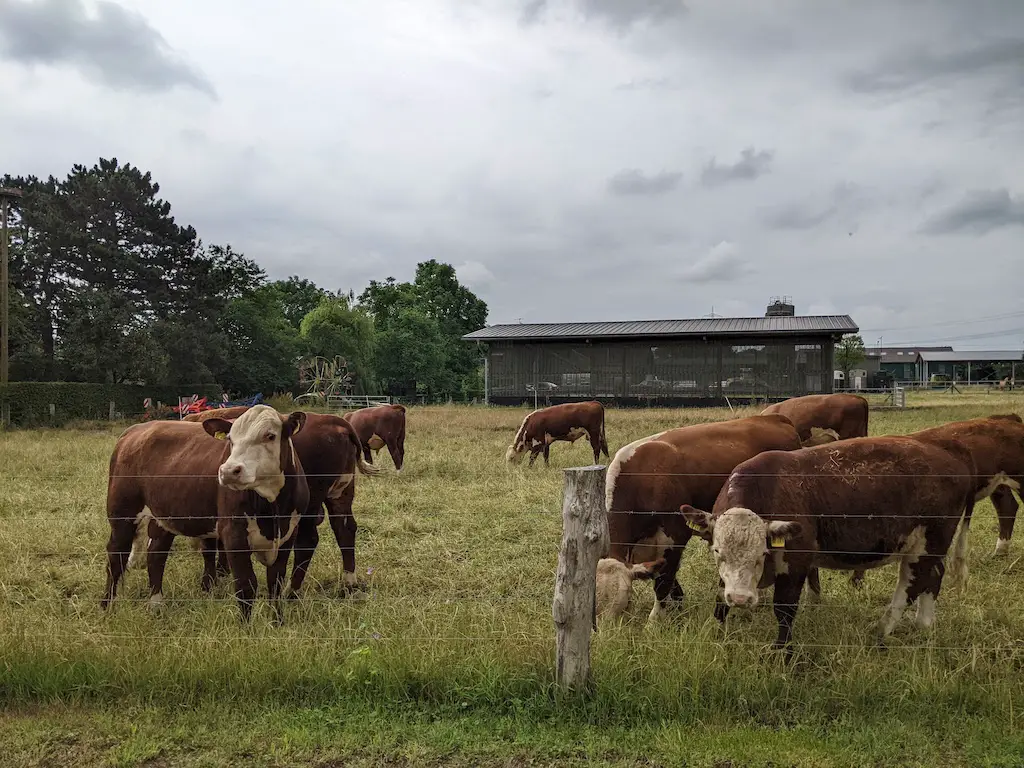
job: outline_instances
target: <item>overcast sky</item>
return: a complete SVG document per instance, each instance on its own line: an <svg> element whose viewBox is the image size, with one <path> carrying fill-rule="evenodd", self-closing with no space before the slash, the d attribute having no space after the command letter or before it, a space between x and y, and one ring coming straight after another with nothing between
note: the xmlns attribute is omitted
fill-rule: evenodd
<svg viewBox="0 0 1024 768"><path fill-rule="evenodd" d="M361 290L371 278L410 280L418 260L447 260L490 307L489 323L762 315L771 295L791 294L799 314L851 314L868 343L948 343L960 348L1019 348L1024 342L1024 0L506 0L200 0L93 2L82 0L0 0L0 172L65 176L71 165L113 156L152 171L179 222L193 224L206 242L229 243L259 262L274 279L296 273L328 288Z"/></svg>

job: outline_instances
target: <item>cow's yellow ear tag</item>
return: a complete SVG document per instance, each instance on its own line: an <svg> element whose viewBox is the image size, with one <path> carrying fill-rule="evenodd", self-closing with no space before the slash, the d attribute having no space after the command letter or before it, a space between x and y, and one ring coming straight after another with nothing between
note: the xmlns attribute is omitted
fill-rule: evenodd
<svg viewBox="0 0 1024 768"><path fill-rule="evenodd" d="M686 522L687 526L693 530L698 532L702 529L698 525L687 518Z"/></svg>
<svg viewBox="0 0 1024 768"><path fill-rule="evenodd" d="M219 440L222 440L226 439L227 433L222 431L219 431L215 433L214 437Z"/></svg>
<svg viewBox="0 0 1024 768"><path fill-rule="evenodd" d="M780 536L774 536L771 541L771 546L775 548L784 548L785 544L785 539Z"/></svg>

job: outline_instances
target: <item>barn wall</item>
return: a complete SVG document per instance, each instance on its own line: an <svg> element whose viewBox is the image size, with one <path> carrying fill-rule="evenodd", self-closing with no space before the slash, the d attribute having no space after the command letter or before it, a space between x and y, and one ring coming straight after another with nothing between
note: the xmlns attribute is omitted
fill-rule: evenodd
<svg viewBox="0 0 1024 768"><path fill-rule="evenodd" d="M676 340L569 342L489 342L490 397L495 403L533 401L533 391L526 386L540 383L540 397L555 401L591 398L629 402L692 402L706 405L728 398L758 397L772 399L832 391L832 341L827 337L791 338L780 339Z"/></svg>

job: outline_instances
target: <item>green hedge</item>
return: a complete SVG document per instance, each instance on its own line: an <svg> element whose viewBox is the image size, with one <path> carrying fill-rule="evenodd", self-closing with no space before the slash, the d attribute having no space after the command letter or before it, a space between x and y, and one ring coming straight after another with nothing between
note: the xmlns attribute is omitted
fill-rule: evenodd
<svg viewBox="0 0 1024 768"><path fill-rule="evenodd" d="M158 401L171 406L177 405L179 395L184 396L195 393L164 386L113 385L59 382L14 382L0 388L0 403L9 404L11 424L17 426L58 426L74 420L104 420L109 418L111 401L115 412L125 418L139 418L144 412L144 398L152 398L155 407ZM199 396L219 397L215 389L199 392ZM50 404L54 405L54 414L50 413Z"/></svg>

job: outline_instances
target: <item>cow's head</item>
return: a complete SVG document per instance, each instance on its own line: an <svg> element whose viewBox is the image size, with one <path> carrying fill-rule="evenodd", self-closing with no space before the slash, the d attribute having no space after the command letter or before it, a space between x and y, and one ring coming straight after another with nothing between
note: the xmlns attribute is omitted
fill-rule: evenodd
<svg viewBox="0 0 1024 768"><path fill-rule="evenodd" d="M525 452L525 446L523 443L513 444L508 446L505 457L507 463L519 464L523 460Z"/></svg>
<svg viewBox="0 0 1024 768"><path fill-rule="evenodd" d="M834 430L827 428L811 427L809 439L802 442L802 447L811 447L826 444L840 440L839 434Z"/></svg>
<svg viewBox="0 0 1024 768"><path fill-rule="evenodd" d="M242 414L232 422L219 418L209 419L203 423L205 431L213 437L226 440L230 448L229 454L219 467L218 478L220 485L235 491L252 490L270 502L274 502L285 484L285 471L292 449L290 439L301 430L307 415L300 410L284 416L270 406L257 405Z"/></svg>
<svg viewBox="0 0 1024 768"><path fill-rule="evenodd" d="M689 524L699 535L710 535L712 551L723 586L722 598L729 607L754 608L758 603L758 587L764 571L766 557L773 547L782 548L786 542L801 533L801 524L796 521L766 521L749 509L738 507L730 508L717 517L688 505L682 505L681 510Z"/></svg>
<svg viewBox="0 0 1024 768"><path fill-rule="evenodd" d="M633 580L648 580L653 578L665 563L663 558L650 562L628 565L615 558L603 558L598 561L596 576L596 618L615 619L621 617L629 607L632 590Z"/></svg>

